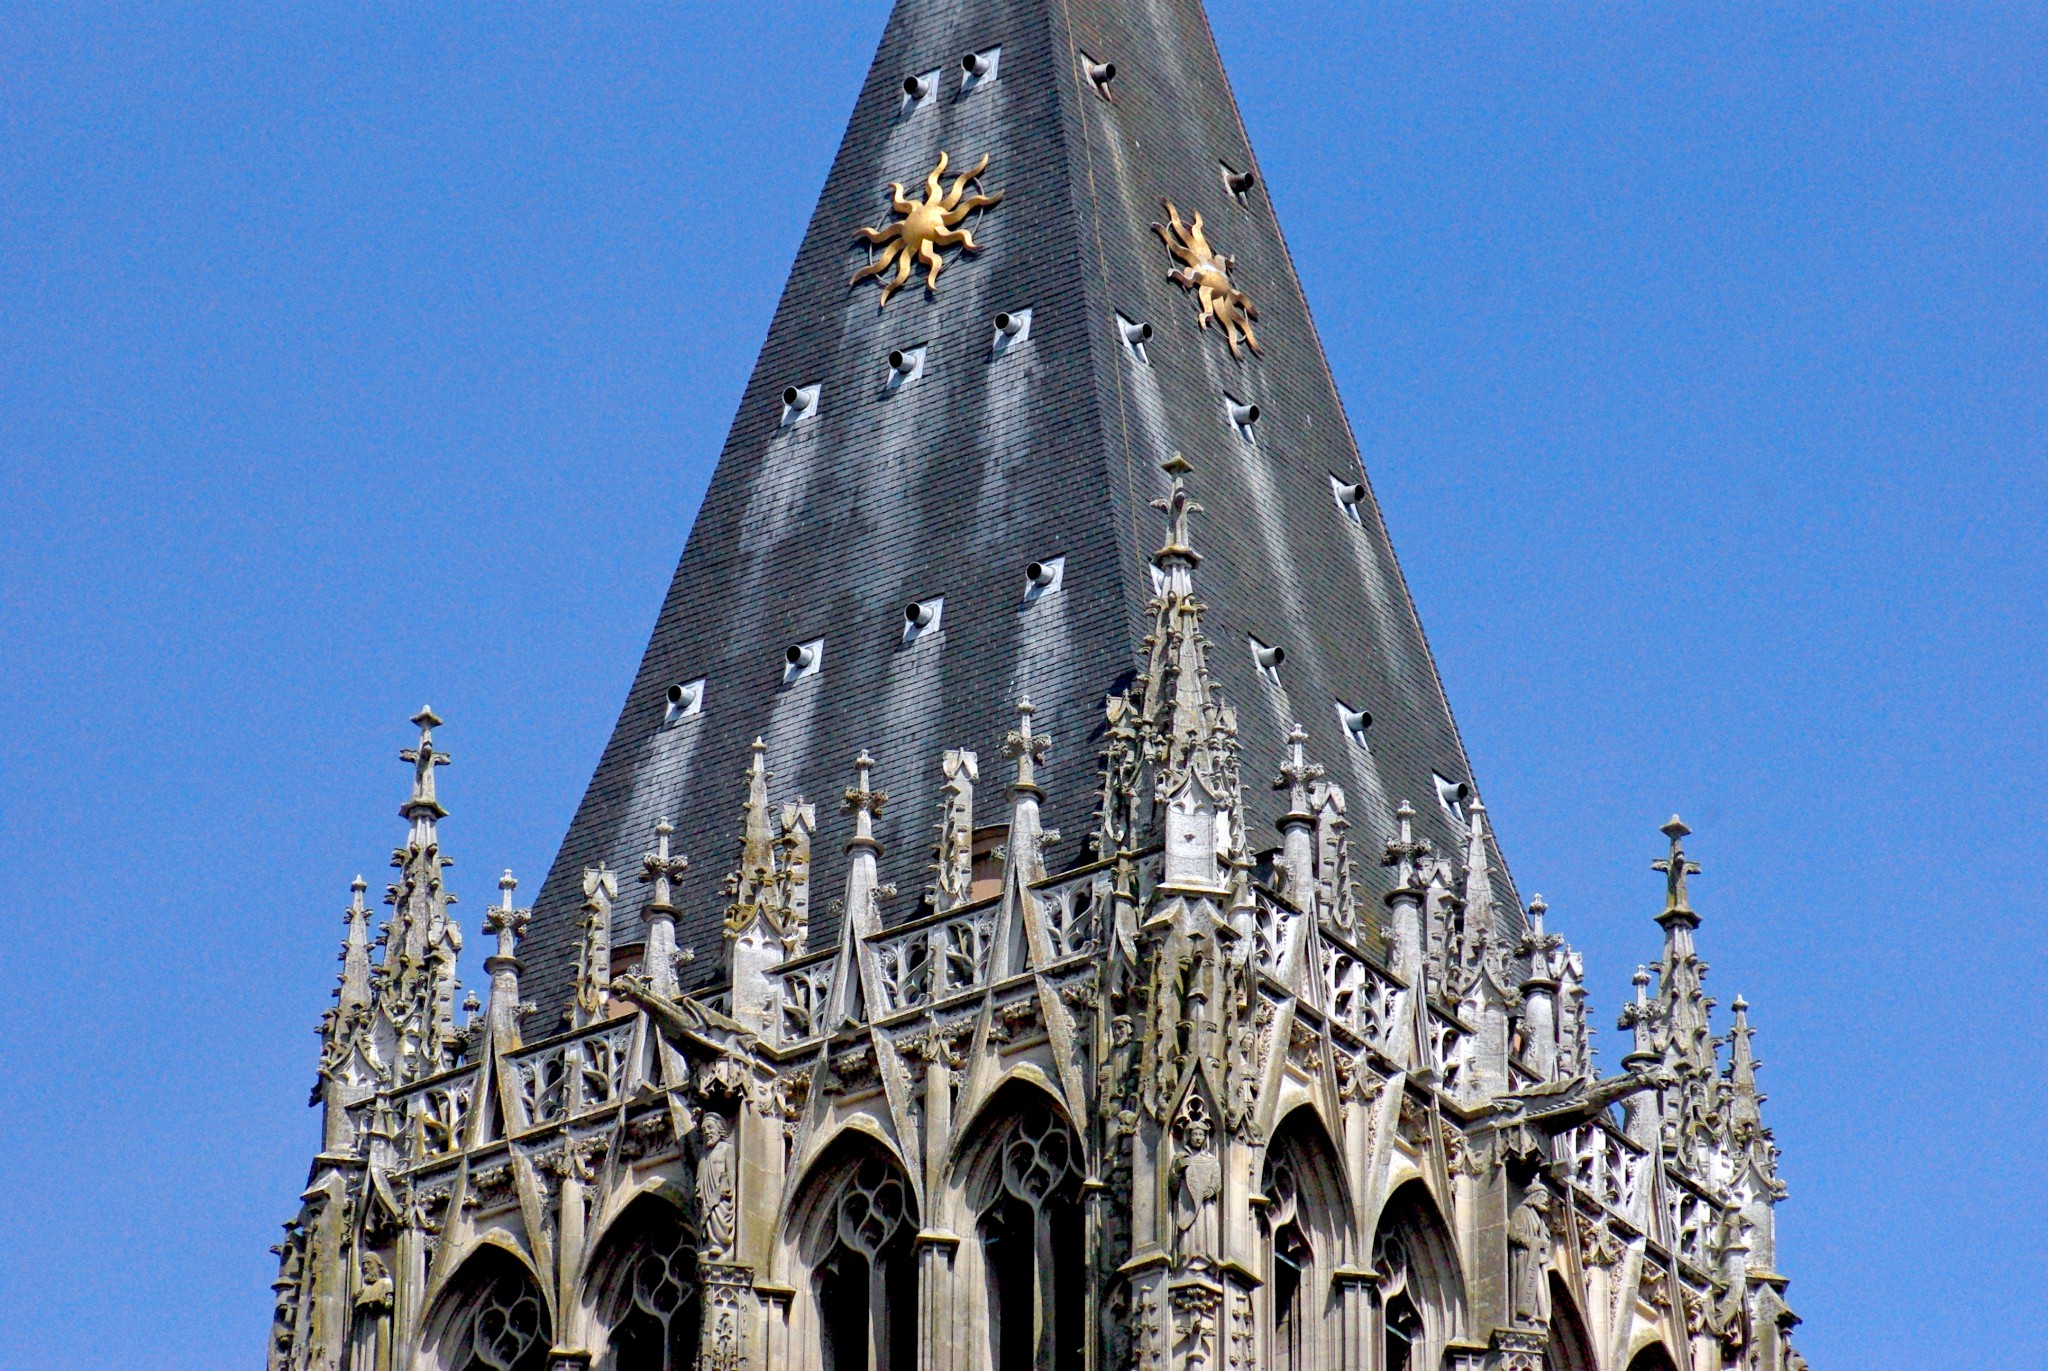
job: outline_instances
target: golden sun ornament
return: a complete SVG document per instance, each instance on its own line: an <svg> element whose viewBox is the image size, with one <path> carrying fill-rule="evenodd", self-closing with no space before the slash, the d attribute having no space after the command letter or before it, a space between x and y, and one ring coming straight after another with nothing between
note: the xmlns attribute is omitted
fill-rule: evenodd
<svg viewBox="0 0 2048 1371"><path fill-rule="evenodd" d="M975 184L990 160L986 154L970 170L955 177L949 189L942 191L941 180L949 164L943 151L925 181L925 200L921 203L907 199L903 183L891 183L893 211L904 218L882 229L862 227L857 236L884 249L850 279L849 286L882 276L892 264L898 267L895 277L882 287L879 304L884 305L909 279L918 263L928 267L926 291L933 292L944 264L939 249L957 246L965 253L982 250L969 231L958 227L972 211L998 204L1004 195L962 194L970 184Z"/></svg>
<svg viewBox="0 0 2048 1371"><path fill-rule="evenodd" d="M1158 233L1172 257L1183 265L1167 273L1169 280L1196 293L1200 312L1199 323L1205 330L1213 322L1220 328L1233 357L1240 357L1239 336L1255 355L1261 351L1252 326L1259 313L1247 295L1234 286L1229 276L1235 265L1233 258L1213 251L1204 234L1204 220L1198 211L1193 216L1192 225L1184 225L1176 208L1170 200L1162 202L1168 211L1170 227L1156 223L1150 226Z"/></svg>

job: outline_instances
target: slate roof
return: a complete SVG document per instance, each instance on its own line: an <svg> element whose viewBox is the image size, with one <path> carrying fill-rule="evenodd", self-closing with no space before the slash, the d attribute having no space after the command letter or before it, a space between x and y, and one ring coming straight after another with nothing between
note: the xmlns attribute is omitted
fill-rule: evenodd
<svg viewBox="0 0 2048 1371"><path fill-rule="evenodd" d="M971 747L982 757L981 822L1003 817L1001 742L1026 692L1056 744L1044 780L1047 823L1067 835L1053 861L1076 860L1091 825L1102 701L1140 661L1165 458L1183 451L1206 514L1194 523L1214 672L1240 715L1246 792L1263 820L1283 809L1268 791L1294 720L1349 799L1358 871L1371 909L1388 883L1376 860L1401 799L1417 807L1419 833L1440 852L1460 852L1463 831L1437 802L1434 775L1468 781L1470 769L1397 562L1370 494L1352 524L1332 498L1332 479L1363 480L1359 455L1262 180L1241 202L1225 189L1222 167L1257 168L1198 0L902 0L889 20L619 720L542 890L525 948L527 993L551 1025L571 995L582 868L604 862L622 874L613 939L636 941L643 890L633 879L658 817L669 816L692 866L678 893L680 943L699 952L685 984L716 980L724 877L735 863L748 744L766 738L776 802L801 794L817 804L811 948L832 944L847 827L837 802L864 747L890 800L879 825L885 875L903 888L888 917L909 918L927 881L943 749ZM855 229L890 222L888 182L917 187L942 149L959 169L989 154L983 186L1005 198L971 223L982 253L950 252L935 295L918 282L878 309L875 285L847 286L868 253ZM1165 273L1172 264L1152 228L1164 197L1201 214L1258 309L1263 356L1237 361ZM943 595L942 631L904 650L904 604ZM703 714L664 728L668 686L706 679ZM823 637L822 671L784 689L784 648ZM1025 564L1063 555L1062 590L1026 604ZM962 94L960 56L1000 46L996 77ZM1257 674L1247 641L1252 634L1287 651L1278 689ZM816 416L782 427L785 386L822 386ZM926 346L922 377L891 391L886 354ZM1030 309L1029 337L995 354L991 317ZM1337 699L1374 715L1368 748L1343 735ZM1155 329L1141 363L1119 337L1118 314ZM1229 423L1226 396L1261 406L1252 442ZM1102 99L1082 68L1087 57L1116 64L1112 101ZM903 77L937 70L939 90L907 110ZM1520 922L1512 889L1497 866L1504 927ZM1278 844L1268 821L1253 843Z"/></svg>

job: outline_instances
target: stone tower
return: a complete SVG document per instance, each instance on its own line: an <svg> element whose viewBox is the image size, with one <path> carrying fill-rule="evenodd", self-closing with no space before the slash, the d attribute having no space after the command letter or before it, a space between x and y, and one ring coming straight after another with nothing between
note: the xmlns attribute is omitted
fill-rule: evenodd
<svg viewBox="0 0 2048 1371"><path fill-rule="evenodd" d="M701 1368L705 1371L1375 1371L1800 1367L1772 1247L1778 1182L1743 1002L1727 1038L1713 1036L1680 822L1667 824L1662 960L1621 1015L1633 1043L1617 1077L1594 1068L1581 961L1517 893L1497 847L1197 0L901 0L888 25L618 724L533 909L516 907L509 872L487 917L489 1002L456 1021L458 930L444 883L434 715L423 710L380 956L357 882L319 1068L323 1147L280 1251L271 1366L365 1371Z"/></svg>

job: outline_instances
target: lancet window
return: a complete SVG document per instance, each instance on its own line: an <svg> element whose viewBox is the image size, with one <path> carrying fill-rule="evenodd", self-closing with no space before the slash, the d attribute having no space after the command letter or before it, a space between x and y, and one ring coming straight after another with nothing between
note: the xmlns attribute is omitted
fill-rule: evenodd
<svg viewBox="0 0 2048 1371"><path fill-rule="evenodd" d="M1426 1371L1439 1365L1447 1342L1461 1331L1464 1318L1462 1287L1452 1244L1440 1215L1421 1182L1413 1180L1398 1191L1385 1209L1374 1243L1373 1266L1377 1276L1378 1301L1376 1338L1382 1349L1384 1371Z"/></svg>
<svg viewBox="0 0 2048 1371"><path fill-rule="evenodd" d="M1330 1272L1343 1261L1348 1229L1339 1167L1327 1136L1311 1110L1293 1112L1280 1126L1268 1148L1261 1187L1265 1201L1261 1222L1267 1262L1264 1287L1267 1364L1273 1371L1306 1371L1332 1364L1337 1353L1335 1328L1325 1326L1331 1311Z"/></svg>
<svg viewBox="0 0 2048 1371"><path fill-rule="evenodd" d="M696 1364L701 1305L695 1240L674 1205L652 1197L640 1200L621 1217L595 1268L596 1301L601 1320L608 1331L608 1353L600 1363L601 1371L687 1371Z"/></svg>
<svg viewBox="0 0 2048 1371"><path fill-rule="evenodd" d="M824 1371L913 1371L916 1365L917 1283L908 1187L897 1169L881 1156L871 1155L859 1161L844 1178L825 1215L826 1226L820 1237L827 1250L815 1269L814 1287L821 1327Z"/></svg>
<svg viewBox="0 0 2048 1371"><path fill-rule="evenodd" d="M973 1189L979 1201L979 1234L986 1280L993 1371L1082 1371L1086 1344L1085 1251L1079 1194L1081 1175L1073 1134L1049 1106L1031 1099L1000 1132L1001 1144L976 1167Z"/></svg>

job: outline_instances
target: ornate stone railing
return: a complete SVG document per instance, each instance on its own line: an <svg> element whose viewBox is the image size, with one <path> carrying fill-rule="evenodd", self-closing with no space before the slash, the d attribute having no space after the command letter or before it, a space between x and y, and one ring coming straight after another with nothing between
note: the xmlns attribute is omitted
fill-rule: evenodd
<svg viewBox="0 0 2048 1371"><path fill-rule="evenodd" d="M509 1057L513 1095L509 1103L513 1129L520 1131L616 1106L629 1089L637 1019L629 1017L595 1023L567 1038L552 1040Z"/></svg>
<svg viewBox="0 0 2048 1371"><path fill-rule="evenodd" d="M883 999L879 1012L886 1014L927 1004L985 983L990 967L1000 902L990 902L962 911L949 911L939 916L929 916L901 929L886 931L874 941Z"/></svg>
<svg viewBox="0 0 2048 1371"><path fill-rule="evenodd" d="M777 973L778 993L776 1019L777 1040L785 1045L818 1036L825 1031L824 1018L832 994L835 966L834 954L828 950Z"/></svg>
<svg viewBox="0 0 2048 1371"><path fill-rule="evenodd" d="M402 1130L397 1140L400 1155L407 1164L415 1164L459 1151L471 1124L478 1082L478 1070L473 1067L431 1078L395 1094L391 1100Z"/></svg>
<svg viewBox="0 0 2048 1371"><path fill-rule="evenodd" d="M1282 976L1288 957L1304 923L1304 916L1274 893L1260 886L1254 886L1253 948L1256 967L1264 974L1278 978Z"/></svg>
<svg viewBox="0 0 2048 1371"><path fill-rule="evenodd" d="M1002 902L999 896L974 905L930 914L869 938L879 973L880 1004L868 1007L875 1018L922 1008L986 986L995 968L995 943ZM1110 876L1105 865L1054 876L1031 888L1054 964L1090 955L1102 948L1102 912L1107 903ZM784 1047L824 1035L831 1029L823 1020L835 973L835 957L822 953L777 971L778 1002L776 1042Z"/></svg>
<svg viewBox="0 0 2048 1371"><path fill-rule="evenodd" d="M1570 1159L1572 1184L1638 1229L1644 1226L1650 1157L1611 1127L1596 1121L1567 1131L1560 1136L1564 1156Z"/></svg>
<svg viewBox="0 0 2048 1371"><path fill-rule="evenodd" d="M1390 1057L1401 1057L1396 1040L1408 989L1356 950L1325 931L1321 944L1320 971L1330 1017Z"/></svg>

